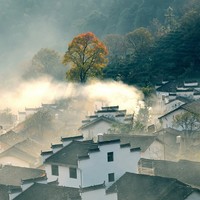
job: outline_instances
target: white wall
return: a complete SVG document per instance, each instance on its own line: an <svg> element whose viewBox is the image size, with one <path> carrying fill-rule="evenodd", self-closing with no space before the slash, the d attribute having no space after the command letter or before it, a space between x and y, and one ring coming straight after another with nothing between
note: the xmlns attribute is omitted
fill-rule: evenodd
<svg viewBox="0 0 200 200"><path fill-rule="evenodd" d="M51 169L51 165L49 164L45 164L45 169L47 176L47 182L52 182L57 180L58 178L58 176L56 176L52 175Z"/></svg>
<svg viewBox="0 0 200 200"><path fill-rule="evenodd" d="M61 166L59 168L59 176L58 178L59 186L65 186L79 188L81 185L81 180L80 171L78 168L77 173L77 179L71 178L70 179L69 171L69 167Z"/></svg>
<svg viewBox="0 0 200 200"><path fill-rule="evenodd" d="M89 126L86 128L82 130L81 131L82 135L83 134L84 139L90 139L94 138L96 139L98 134L101 133L108 133L108 131L112 126L112 124L106 121L102 121L104 120L100 121L99 122L94 124L94 125Z"/></svg>
<svg viewBox="0 0 200 200"><path fill-rule="evenodd" d="M117 193L107 194L105 193L105 189L103 188L101 189L89 191L82 193L81 192L81 196L82 200L117 200Z"/></svg>
<svg viewBox="0 0 200 200"><path fill-rule="evenodd" d="M45 172L46 170L48 180L46 181L50 182L58 180L58 185L61 186L65 186L79 188L79 187L81 184L81 178L80 171L78 168L77 173L77 179L71 178L70 179L69 172L69 167L65 166L60 166L58 167L59 173L59 175L58 176L52 175L51 169L51 165L45 165Z"/></svg>
<svg viewBox="0 0 200 200"><path fill-rule="evenodd" d="M183 129L180 127L178 127L174 125L174 117L179 114L184 113L185 111L181 109L179 109L175 111L162 118L162 124L161 122L162 128L170 128L168 127L174 128L181 131Z"/></svg>
<svg viewBox="0 0 200 200"><path fill-rule="evenodd" d="M86 187L103 183L105 180L106 186L110 186L114 182L108 182L108 173L115 173L115 180L121 177L125 172L129 172L136 173L138 172L138 162L140 158L140 151L130 152L130 147L126 147L120 148L120 143L115 143L113 144L105 144L99 146L100 151L96 152L90 153L90 158L88 159L78 161L77 179L71 178L69 176L69 167L65 166L59 166L58 168L59 172L59 176L52 175L51 165L47 164L45 165L45 169L47 174L48 182L50 182L58 180L59 186L66 186L79 188L79 186ZM114 161L110 162L107 161L107 152L114 152Z"/></svg>
<svg viewBox="0 0 200 200"><path fill-rule="evenodd" d="M188 196L185 200L199 200L200 198L200 193L196 192L193 192L192 194Z"/></svg>
<svg viewBox="0 0 200 200"><path fill-rule="evenodd" d="M141 153L141 158L152 159L158 160L162 160L166 159L164 157L164 145L159 142L155 140L149 147L145 152Z"/></svg>
<svg viewBox="0 0 200 200"><path fill-rule="evenodd" d="M140 158L140 151L134 152L130 152L130 148L128 147L124 148L120 148L120 144L118 143L114 143L116 144L110 144L99 146L100 150L100 152L91 153L90 155L90 159L83 160L79 161L78 165L81 170L82 176L82 187L86 187L89 186L103 183L105 181L106 186L110 186L113 182L108 182L108 174L111 173L115 173L115 180L116 180L120 177L126 172L130 172L137 173L137 168L138 162ZM110 152L114 152L114 161L112 162L108 162L107 159L107 153Z"/></svg>

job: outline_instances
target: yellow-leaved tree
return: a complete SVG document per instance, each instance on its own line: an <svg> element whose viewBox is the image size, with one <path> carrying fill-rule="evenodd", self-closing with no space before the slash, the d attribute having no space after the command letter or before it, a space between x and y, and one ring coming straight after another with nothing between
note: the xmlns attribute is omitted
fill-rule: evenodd
<svg viewBox="0 0 200 200"><path fill-rule="evenodd" d="M66 76L67 74L67 79L78 82L83 83L85 83L89 77L96 77L102 74L102 69L107 65L108 61L107 57L108 53L108 51L106 47L103 42L101 42L92 32L88 32L86 33L80 34L74 38L70 44L69 43L68 49L64 56L63 63L64 64L71 64L71 68L67 71Z"/></svg>

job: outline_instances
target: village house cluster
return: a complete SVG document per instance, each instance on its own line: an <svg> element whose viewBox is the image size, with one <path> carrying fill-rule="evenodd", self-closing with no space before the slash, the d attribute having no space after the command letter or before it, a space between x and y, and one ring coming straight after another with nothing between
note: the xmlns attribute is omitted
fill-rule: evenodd
<svg viewBox="0 0 200 200"><path fill-rule="evenodd" d="M34 134L25 138L23 133L15 131L10 131L0 136L0 144L1 150L0 157L0 161L3 165L0 166L0 200L40 200L38 199L60 200L131 200L145 199L152 200L158 199L183 200L195 200L200 199L200 138L198 135L198 129L190 130L185 130L183 126L174 123L177 115L182 115L186 112L196 116L200 114L200 86L198 81L188 82L164 81L163 83L156 86L156 93L160 109L157 118L159 125L155 127L153 131L140 134L117 134L112 132L113 124L126 125L134 125L134 116L127 113L126 109L121 111L119 106L104 106L95 111L93 115L86 116L79 128L76 135L62 136L57 143L53 143L49 142L48 148L39 143ZM24 113L19 113L19 118L22 123L28 115L39 111L34 109L26 109ZM44 105L41 107L49 107L56 110L56 105ZM194 127L198 127L198 121L195 121ZM19 162L24 164L21 167L17 166ZM11 161L14 163L7 163Z"/></svg>

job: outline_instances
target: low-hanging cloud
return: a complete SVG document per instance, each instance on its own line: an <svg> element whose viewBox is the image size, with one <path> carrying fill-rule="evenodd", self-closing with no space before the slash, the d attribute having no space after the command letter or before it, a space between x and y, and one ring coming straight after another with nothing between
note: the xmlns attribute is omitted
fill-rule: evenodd
<svg viewBox="0 0 200 200"><path fill-rule="evenodd" d="M127 109L131 114L137 110L138 102L142 100L143 96L141 92L133 86L129 86L120 82L108 81L104 82L98 81L94 81L90 83L83 85L78 84L61 82L57 82L53 81L51 77L43 77L35 80L31 80L27 82L23 82L15 83L15 87L4 88L0 88L0 91L2 95L1 109L8 107L16 112L20 110L24 110L25 107L37 107L41 106L41 103L53 103L57 100L65 98L73 98L77 100L77 107L91 111L97 108L99 109L101 105L106 106L119 105L121 109Z"/></svg>

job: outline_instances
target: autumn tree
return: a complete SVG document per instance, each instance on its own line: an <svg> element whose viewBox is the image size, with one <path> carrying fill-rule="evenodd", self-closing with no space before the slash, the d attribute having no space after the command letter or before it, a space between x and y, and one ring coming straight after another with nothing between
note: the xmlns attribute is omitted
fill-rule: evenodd
<svg viewBox="0 0 200 200"><path fill-rule="evenodd" d="M91 32L87 32L79 35L74 38L70 44L69 43L68 49L64 56L63 63L64 64L71 64L71 68L67 71L67 79L78 82L85 83L89 77L96 77L100 75L102 71L102 69L107 65L108 59L105 57L108 55L108 51L105 45Z"/></svg>

